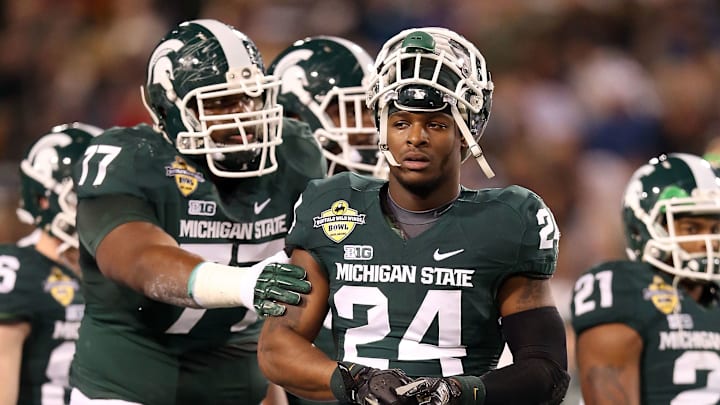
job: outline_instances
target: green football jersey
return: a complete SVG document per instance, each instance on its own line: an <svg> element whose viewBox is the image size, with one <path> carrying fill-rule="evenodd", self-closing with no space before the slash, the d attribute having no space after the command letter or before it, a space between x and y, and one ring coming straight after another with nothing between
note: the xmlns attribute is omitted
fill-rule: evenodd
<svg viewBox="0 0 720 405"><path fill-rule="evenodd" d="M720 310L716 306L705 308L678 288L677 295L672 287L672 276L656 269L644 262L615 261L602 264L591 269L580 277L575 284L572 305L572 325L578 335L593 326L608 323L622 323L636 330L643 340L643 349L640 360L641 403L646 404L720 404Z"/></svg>
<svg viewBox="0 0 720 405"><path fill-rule="evenodd" d="M264 396L265 380L253 385L241 380L238 369L257 371L255 348L261 324L255 313L244 308L202 309L183 308L154 301L103 276L94 259L95 249L106 234L120 224L136 220L152 222L174 237L181 247L214 262L240 266L251 265L281 250L293 217L293 205L309 180L324 176L325 164L318 145L306 124L287 119L283 122L283 143L277 147L278 171L260 177L241 179L213 179L206 168L187 156L183 156L159 134L144 124L131 128L114 128L94 139L75 173L80 211L85 199L111 196L121 202L124 195L144 200L154 211L154 215L128 209L119 203L107 208L107 218L97 219L98 227L78 221L81 244L81 260L87 305L86 317L81 326L78 346L70 381L90 398L115 398L148 404L172 404L196 398L195 403L222 403L240 398L251 402Z"/></svg>
<svg viewBox="0 0 720 405"><path fill-rule="evenodd" d="M33 246L23 247L11 245L0 245L0 322L30 322L31 331L23 347L18 404L60 405L69 403L69 390L68 375L84 307L78 279L70 270L39 253Z"/></svg>
<svg viewBox="0 0 720 405"><path fill-rule="evenodd" d="M500 189L471 190L463 188L459 197L431 228L415 238L404 240L388 222L381 208L381 189L386 182L350 173L343 173L324 180L311 182L297 207L296 221L287 238L287 245L307 250L327 272L330 290L328 303L333 315L332 325L340 360L351 361L378 368L401 368L410 376L480 375L495 367L503 347L497 293L499 287L507 277L520 274L536 278L550 278L555 271L559 235L552 213L536 194L517 186Z"/></svg>

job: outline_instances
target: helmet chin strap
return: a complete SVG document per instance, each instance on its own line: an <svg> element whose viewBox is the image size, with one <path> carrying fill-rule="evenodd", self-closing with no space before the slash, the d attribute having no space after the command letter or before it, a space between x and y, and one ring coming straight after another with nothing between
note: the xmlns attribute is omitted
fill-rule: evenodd
<svg viewBox="0 0 720 405"><path fill-rule="evenodd" d="M496 175L491 168L484 155L484 153L472 135L466 123L464 118L460 113L457 107L453 105L451 109L453 117L468 145L469 150L475 158L481 169L488 179L492 178Z"/></svg>
<svg viewBox="0 0 720 405"><path fill-rule="evenodd" d="M384 105L380 113L379 127L380 125L379 141L378 143L379 149L384 156L389 165L398 167L400 165L394 158L392 154L389 150L387 143L387 124L389 109L389 104Z"/></svg>

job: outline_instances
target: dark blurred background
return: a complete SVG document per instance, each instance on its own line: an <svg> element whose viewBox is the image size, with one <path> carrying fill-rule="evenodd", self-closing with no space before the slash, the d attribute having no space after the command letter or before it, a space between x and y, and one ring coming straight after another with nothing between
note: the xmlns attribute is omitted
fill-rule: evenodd
<svg viewBox="0 0 720 405"><path fill-rule="evenodd" d="M632 170L663 151L703 154L720 132L720 2L705 0L371 0L367 1L345 0L194 0L172 1L146 0L7 0L0 2L0 225L0 243L13 242L30 231L14 217L18 194L17 165L29 143L56 124L77 120L103 127L149 122L139 95L148 56L163 34L174 24L191 18L216 18L238 28L256 41L267 65L286 45L305 36L323 34L342 36L358 42L374 56L383 42L401 29L417 26L447 26L473 41L485 56L496 87L490 123L481 142L498 176L488 182L472 160L465 168L464 183L472 187L502 186L512 183L528 187L542 196L553 211L563 234L556 280L558 305L566 312L572 283L579 273L600 260L624 256L624 243L620 220L621 193Z"/></svg>

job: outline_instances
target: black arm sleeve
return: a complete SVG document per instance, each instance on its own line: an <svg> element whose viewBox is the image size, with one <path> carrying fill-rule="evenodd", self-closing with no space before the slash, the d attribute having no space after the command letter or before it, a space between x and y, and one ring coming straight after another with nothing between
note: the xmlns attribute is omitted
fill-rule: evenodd
<svg viewBox="0 0 720 405"><path fill-rule="evenodd" d="M565 396L570 378L567 372L567 353L564 323L555 307L543 307L513 314L503 318L502 323L503 334L513 355L513 364L506 367L488 372L481 377L486 393L484 405L517 404L559 404Z"/></svg>

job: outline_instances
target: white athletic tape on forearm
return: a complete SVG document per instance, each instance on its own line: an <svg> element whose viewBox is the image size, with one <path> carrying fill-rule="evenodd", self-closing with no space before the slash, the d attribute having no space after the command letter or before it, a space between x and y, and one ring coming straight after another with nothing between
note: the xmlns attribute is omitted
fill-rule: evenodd
<svg viewBox="0 0 720 405"><path fill-rule="evenodd" d="M223 265L211 262L203 262L197 265L193 271L188 282L188 292L191 298L199 305L204 308L221 308L242 306L254 311L253 303L254 299L254 289L259 275L268 263L288 263L289 259L283 250L274 255L248 268Z"/></svg>

